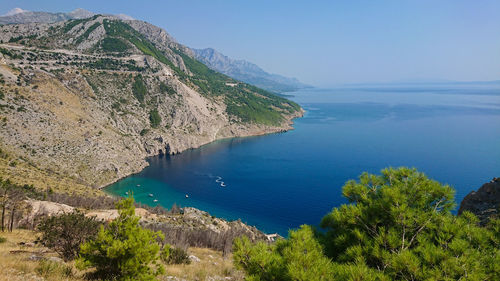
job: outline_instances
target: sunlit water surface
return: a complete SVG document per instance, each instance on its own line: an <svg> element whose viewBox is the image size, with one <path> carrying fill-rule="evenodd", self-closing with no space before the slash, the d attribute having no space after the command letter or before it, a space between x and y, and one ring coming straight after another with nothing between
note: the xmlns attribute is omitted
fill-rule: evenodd
<svg viewBox="0 0 500 281"><path fill-rule="evenodd" d="M494 85L470 86L452 86L446 87L402 87L343 89L308 89L292 93L292 99L300 104L307 112L304 117L295 120L295 130L284 133L255 137L222 140L173 156L148 158L150 166L138 174L126 178L105 189L112 194L124 196L127 191L132 190L136 200L153 206L159 204L168 208L173 204L196 207L216 216L232 220L238 218L267 232L277 232L285 236L289 228L295 228L305 223L317 225L326 213L345 202L340 190L347 180L354 179L364 171L375 173L388 166L408 166L417 168L438 181L452 185L456 190L456 201L460 202L467 193L500 174L500 87Z"/></svg>

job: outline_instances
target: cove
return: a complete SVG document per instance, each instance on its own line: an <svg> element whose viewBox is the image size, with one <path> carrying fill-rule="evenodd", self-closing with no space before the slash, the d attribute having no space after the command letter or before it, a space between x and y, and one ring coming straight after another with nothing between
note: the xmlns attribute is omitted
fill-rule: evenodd
<svg viewBox="0 0 500 281"><path fill-rule="evenodd" d="M289 229L305 224L317 225L326 213L346 202L341 193L342 186L348 179L355 179L364 171L375 173L386 167L410 166L426 173L429 177L456 188L456 201L460 202L466 194L500 174L500 85L451 84L446 85L387 86L327 89L307 89L288 94L306 110L305 116L295 120L294 130L284 133L263 136L222 140L172 156L156 156L148 159L150 165L139 173L123 179L105 189L110 194L124 196L126 191L133 191L135 199L139 202L153 206L159 204L169 209L173 204L198 208L216 216L231 220L239 219L268 233L276 232L286 236Z"/></svg>

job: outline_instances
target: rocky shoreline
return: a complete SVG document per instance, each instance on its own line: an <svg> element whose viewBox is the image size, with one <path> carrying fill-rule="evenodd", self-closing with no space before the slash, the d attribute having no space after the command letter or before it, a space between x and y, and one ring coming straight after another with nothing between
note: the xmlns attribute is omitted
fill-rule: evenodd
<svg viewBox="0 0 500 281"><path fill-rule="evenodd" d="M486 225L491 218L496 218L500 217L500 178L495 177L489 182L482 185L477 191L473 191L468 194L462 201L458 213L459 215L466 211L470 212L477 216L480 221L480 225Z"/></svg>
<svg viewBox="0 0 500 281"><path fill-rule="evenodd" d="M294 129L293 125L294 123L294 119L303 117L305 110L301 108L301 110L294 115L288 116L286 120L281 127L269 127L259 128L254 131L250 130L245 133L240 134L232 136L218 138L204 143L200 143L199 145L190 147L183 148L182 150L177 150L171 151L166 155L173 155L178 154L190 149L195 149L199 148L204 145L206 145L219 140L244 137L248 137L265 135L277 133L283 133ZM109 186L125 178L141 172L145 168L150 164L146 160L146 158L160 155L164 155L166 153L160 152L159 153L147 156L143 158L145 165L138 171L123 175L123 176L110 183L102 185L98 187L99 190L103 190Z"/></svg>

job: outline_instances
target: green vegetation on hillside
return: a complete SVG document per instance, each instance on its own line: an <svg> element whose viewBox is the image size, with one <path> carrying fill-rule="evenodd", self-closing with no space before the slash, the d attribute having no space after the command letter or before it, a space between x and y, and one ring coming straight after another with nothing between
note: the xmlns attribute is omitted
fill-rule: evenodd
<svg viewBox="0 0 500 281"><path fill-rule="evenodd" d="M151 122L151 127L156 128L160 125L161 121L161 116L159 114L157 109L153 109L155 110L151 110L149 114L150 124Z"/></svg>
<svg viewBox="0 0 500 281"><path fill-rule="evenodd" d="M168 85L163 82L161 82L159 86L161 92L163 93L167 93L169 95L175 95L176 93L175 89Z"/></svg>
<svg viewBox="0 0 500 281"><path fill-rule="evenodd" d="M14 52L8 50L4 48L0 48L0 53L1 53L8 56L13 59L22 59L23 57L23 56Z"/></svg>
<svg viewBox="0 0 500 281"><path fill-rule="evenodd" d="M240 83L222 74L212 70L202 63L190 57L180 50L173 48L174 52L182 58L185 65L193 75L189 76L172 63L166 56L141 34L124 22L105 20L104 25L106 32L109 36L118 37L122 38L130 42L144 54L149 55L170 66L181 79L188 83L192 83L198 87L201 93L207 96L218 96L223 95L226 101L228 114L243 122L251 122L270 125L276 125L283 121L282 113L292 113L300 109L298 105L292 102L255 87L242 83ZM225 84L229 82L239 84L235 87Z"/></svg>
<svg viewBox="0 0 500 281"><path fill-rule="evenodd" d="M130 48L129 47L124 41L118 38L109 37L105 37L101 42L101 48L106 52L117 52L121 53L126 51Z"/></svg>
<svg viewBox="0 0 500 281"><path fill-rule="evenodd" d="M89 36L91 32L95 30L96 28L100 26L100 23L95 22L93 25L86 29L86 31L79 37L78 38L75 42L77 44L81 43L83 40L88 39Z"/></svg>
<svg viewBox="0 0 500 281"><path fill-rule="evenodd" d="M191 57L184 47L173 43L161 48L151 41L143 34L136 30L130 25L123 21L104 17L102 21L92 21L102 16L97 15L91 18L78 20L72 20L51 29L51 34L42 38L35 38L29 40L29 44L41 48L54 48L63 40L70 42L67 37L74 37L70 44L62 47L72 49L76 45L89 40L90 34L102 25L105 31L100 41L82 51L86 56L56 54L52 52L33 52L26 55L28 60L35 65L38 60L55 60L55 64L63 68L70 66L81 68L104 70L141 72L143 79L136 78L133 85L134 95L142 105L147 105L146 89L153 91L158 89L163 93L170 95L176 94L176 90L171 87L172 83L157 83L144 79L158 72L162 67L152 66L139 67L134 60L123 60L117 59L137 50L143 54L150 56L171 68L176 78L188 86L193 88L207 98L218 102L223 101L226 105L226 111L232 123L250 123L270 125L281 125L287 116L299 110L299 106L295 103L250 85L235 80L227 76L212 70L202 63ZM103 53L112 57L101 57ZM45 61L40 68L47 66ZM25 37L18 40L23 40L29 37Z"/></svg>
<svg viewBox="0 0 500 281"><path fill-rule="evenodd" d="M73 65L87 68L91 70L99 69L104 70L113 70L117 71L121 70L136 71L140 72L144 71L144 68L135 65L135 61L131 60L127 61L127 62L119 60L107 58L101 58L99 59L82 63L75 62L71 62L70 65Z"/></svg>
<svg viewBox="0 0 500 281"><path fill-rule="evenodd" d="M253 86L236 81L222 74L212 70L202 63L192 58L176 49L176 53L181 56L187 68L195 75L189 78L205 95L224 95L227 107L226 110L228 114L236 117L243 122L250 122L271 125L276 125L283 121L283 117L282 113L292 113L300 110L300 106L295 103ZM228 85L227 83L233 83L238 85L234 86Z"/></svg>
<svg viewBox="0 0 500 281"><path fill-rule="evenodd" d="M63 27L63 32L66 33L70 31L72 29L77 25L84 22L88 21L90 19L75 19L73 20L69 20Z"/></svg>
<svg viewBox="0 0 500 281"><path fill-rule="evenodd" d="M132 88L133 94L141 104L144 102L144 98L147 93L147 90L141 75L137 75L134 79L134 82Z"/></svg>
<svg viewBox="0 0 500 281"><path fill-rule="evenodd" d="M103 22L106 32L109 36L120 37L124 38L130 42L135 46L142 52L155 58L161 62L166 64L170 66L178 75L183 75L183 72L164 56L162 52L159 50L149 41L141 34L134 29L126 23L120 21L116 21L104 20Z"/></svg>
<svg viewBox="0 0 500 281"><path fill-rule="evenodd" d="M384 169L381 175L362 174L358 182L351 180L343 187L343 194L350 203L337 208L323 218L321 225L327 232L316 232L309 226L303 226L297 230L291 231L288 240L281 240L271 245L263 243L252 244L245 238L238 240L234 243L234 261L237 266L247 272L249 280L500 280L500 219L492 220L486 228L478 226L478 219L469 212L456 217L450 213L454 206L453 196L454 190L450 187L429 179L414 169L403 168L395 169Z"/></svg>

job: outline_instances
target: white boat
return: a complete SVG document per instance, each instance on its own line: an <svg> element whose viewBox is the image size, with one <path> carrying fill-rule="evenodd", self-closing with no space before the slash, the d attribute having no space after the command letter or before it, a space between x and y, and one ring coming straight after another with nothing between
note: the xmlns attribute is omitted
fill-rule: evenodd
<svg viewBox="0 0 500 281"><path fill-rule="evenodd" d="M187 195L186 193L185 198L189 198L188 193Z"/></svg>
<svg viewBox="0 0 500 281"><path fill-rule="evenodd" d="M153 193L152 195L151 193L147 196L152 197L153 197Z"/></svg>
<svg viewBox="0 0 500 281"><path fill-rule="evenodd" d="M138 187L140 187L140 184L135 185Z"/></svg>
<svg viewBox="0 0 500 281"><path fill-rule="evenodd" d="M154 199L153 202L158 202L158 200L156 199Z"/></svg>
<svg viewBox="0 0 500 281"><path fill-rule="evenodd" d="M225 187L226 186L224 182L221 182L220 185L221 187Z"/></svg>
<svg viewBox="0 0 500 281"><path fill-rule="evenodd" d="M130 194L128 193L130 192L125 192L126 195Z"/></svg>

